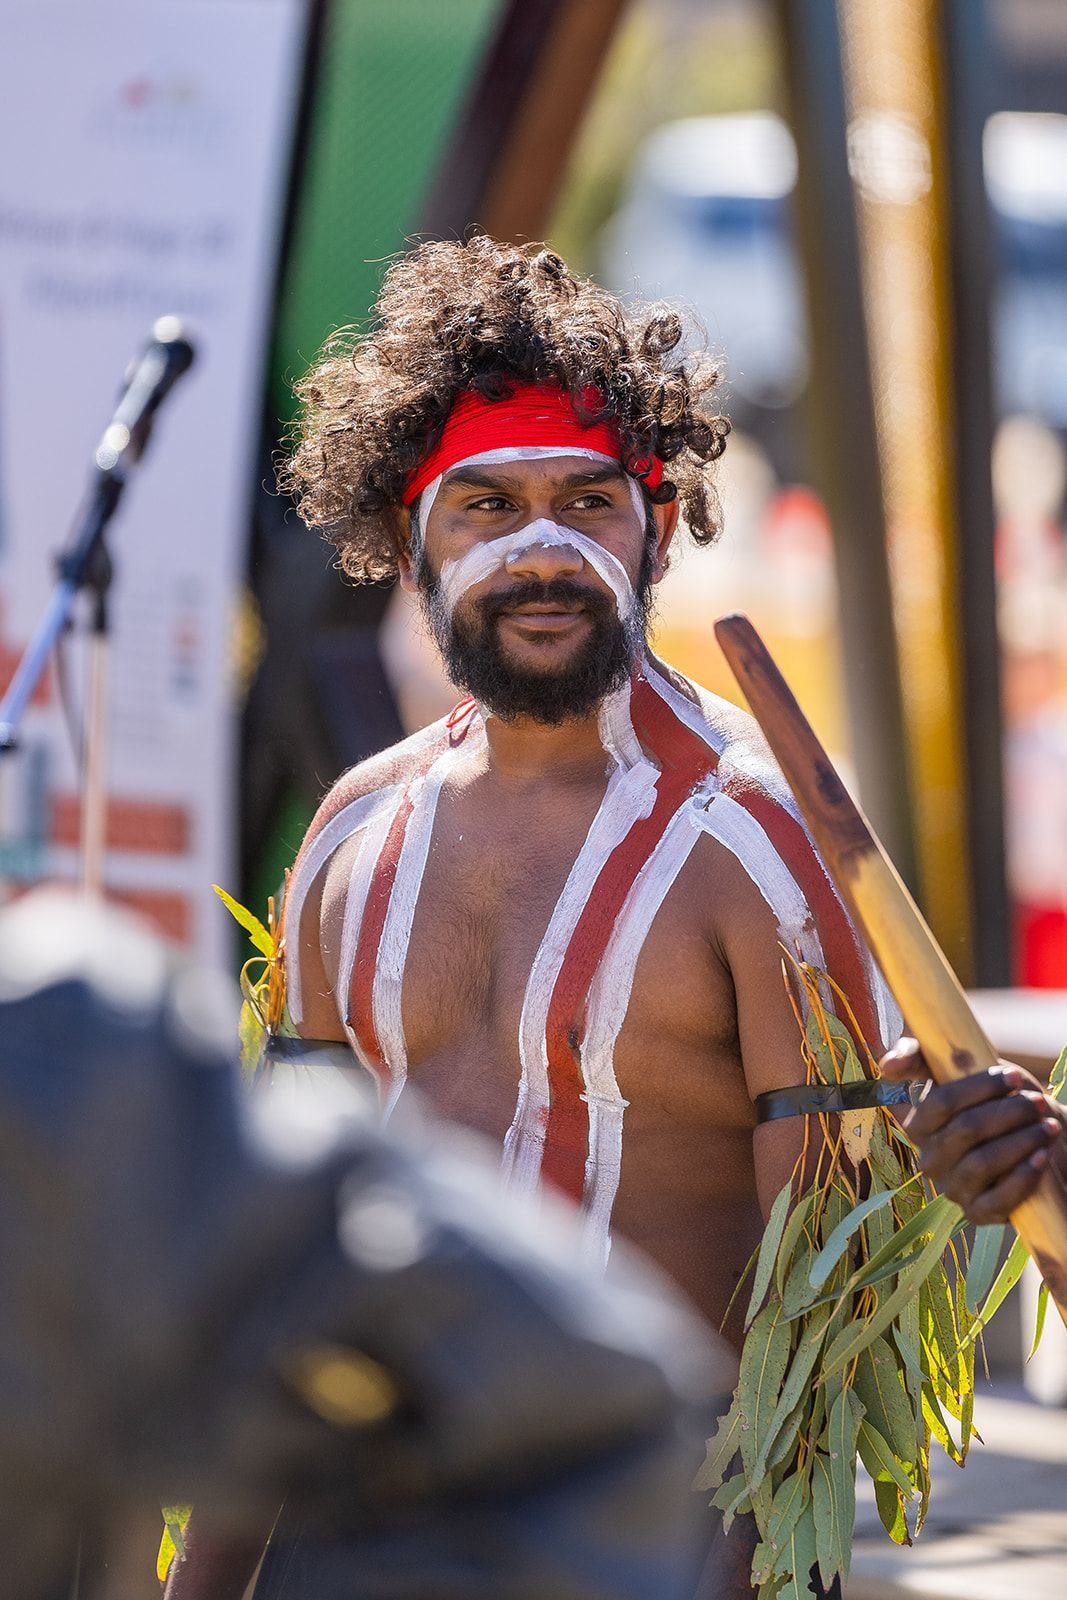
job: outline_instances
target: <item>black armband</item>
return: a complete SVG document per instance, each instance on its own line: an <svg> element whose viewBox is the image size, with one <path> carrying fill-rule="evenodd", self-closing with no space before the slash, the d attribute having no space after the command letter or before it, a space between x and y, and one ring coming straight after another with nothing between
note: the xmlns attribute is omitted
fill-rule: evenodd
<svg viewBox="0 0 1067 1600"><path fill-rule="evenodd" d="M757 1121L761 1123L789 1116L827 1114L871 1108L915 1104L925 1084L920 1080L897 1084L881 1079L865 1079L841 1084L801 1084L766 1092L755 1097Z"/></svg>
<svg viewBox="0 0 1067 1600"><path fill-rule="evenodd" d="M354 1064L352 1052L346 1043L336 1040L315 1039L286 1035L272 1035L267 1042L264 1059L264 1065L299 1064L313 1059L333 1066L350 1066Z"/></svg>

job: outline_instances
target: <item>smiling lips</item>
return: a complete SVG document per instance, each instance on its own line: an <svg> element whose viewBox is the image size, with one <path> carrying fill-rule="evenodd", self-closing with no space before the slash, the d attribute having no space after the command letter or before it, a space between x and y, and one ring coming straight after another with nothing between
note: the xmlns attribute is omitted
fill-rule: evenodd
<svg viewBox="0 0 1067 1600"><path fill-rule="evenodd" d="M552 632L560 631L585 613L585 607L567 606L542 602L534 602L501 612L501 620L509 620L521 626L537 628Z"/></svg>

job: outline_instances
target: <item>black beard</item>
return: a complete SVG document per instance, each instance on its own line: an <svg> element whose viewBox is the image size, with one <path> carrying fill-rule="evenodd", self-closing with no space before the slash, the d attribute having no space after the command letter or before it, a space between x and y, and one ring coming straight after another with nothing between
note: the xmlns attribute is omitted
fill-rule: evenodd
<svg viewBox="0 0 1067 1600"><path fill-rule="evenodd" d="M630 618L620 619L613 594L567 577L545 582L531 578L513 584L505 592L485 596L462 614L462 601L451 619L441 605L439 578L423 560L417 577L423 608L451 680L503 721L523 717L551 726L591 714L606 696L623 685L644 648L651 605L652 548L646 541ZM502 615L516 606L536 603L581 606L590 625L587 637L564 671L540 671L512 666L501 648L497 623Z"/></svg>

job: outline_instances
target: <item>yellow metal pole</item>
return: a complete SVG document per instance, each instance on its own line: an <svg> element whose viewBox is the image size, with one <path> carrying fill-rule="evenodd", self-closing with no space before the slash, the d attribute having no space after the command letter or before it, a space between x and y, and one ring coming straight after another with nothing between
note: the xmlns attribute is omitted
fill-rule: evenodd
<svg viewBox="0 0 1067 1600"><path fill-rule="evenodd" d="M901 678L921 895L931 927L965 983L974 981L969 868L961 645L957 620L957 531L954 522L948 238L936 28L938 0L839 0L849 121L849 161L858 199L863 279L885 504L894 621L900 649Z"/></svg>

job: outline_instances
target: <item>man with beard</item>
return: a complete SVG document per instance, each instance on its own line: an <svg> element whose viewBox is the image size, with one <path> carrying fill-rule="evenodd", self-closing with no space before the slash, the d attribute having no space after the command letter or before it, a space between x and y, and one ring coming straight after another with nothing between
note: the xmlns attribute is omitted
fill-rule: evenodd
<svg viewBox="0 0 1067 1600"><path fill-rule="evenodd" d="M796 1022L782 977L782 946L830 972L845 992L873 1049L895 1037L890 1004L798 819L793 801L748 716L690 683L648 652L651 587L662 578L681 512L698 544L718 533L710 465L722 452L729 426L710 403L720 376L706 357L680 353L681 321L668 310L632 311L543 248L475 239L422 245L389 268L368 337L327 351L303 383L298 445L286 478L308 523L325 528L355 579L396 575L419 599L451 678L468 694L447 719L345 774L323 802L295 865L285 914L290 1008L304 1036L348 1041L389 1113L410 1074L441 1114L499 1140L508 1183L522 1191L552 1184L583 1204L588 1251L604 1261L613 1231L639 1244L718 1326L779 1190L795 1171L804 1140L804 1119L759 1120L758 1097L803 1079ZM752 1529L741 1518L726 1541L710 1523L706 1594L748 1595ZM724 1330L739 1346L742 1322L736 1309Z"/></svg>

